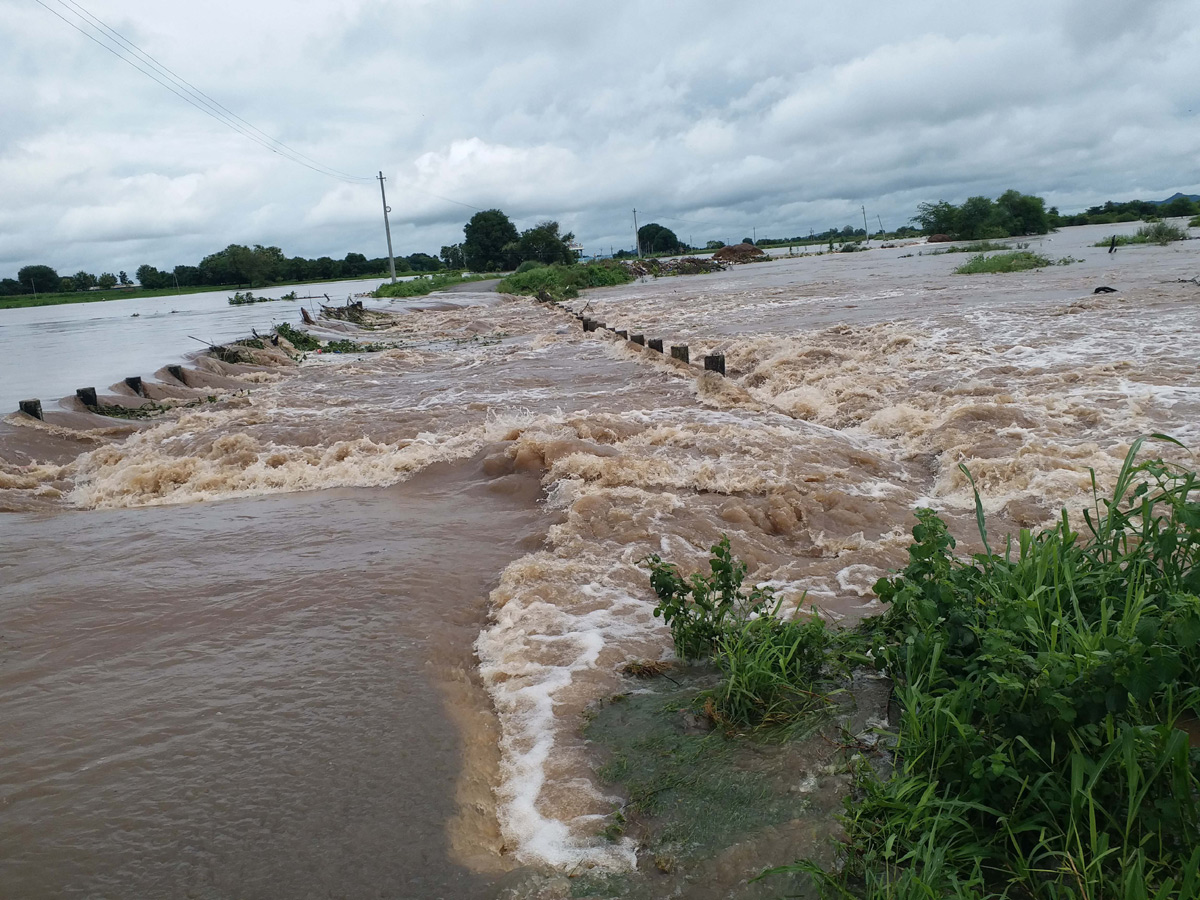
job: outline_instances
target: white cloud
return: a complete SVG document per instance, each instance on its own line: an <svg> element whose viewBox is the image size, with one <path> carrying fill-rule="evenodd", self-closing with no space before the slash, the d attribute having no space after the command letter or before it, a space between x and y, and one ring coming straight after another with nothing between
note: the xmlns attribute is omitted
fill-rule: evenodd
<svg viewBox="0 0 1200 900"><path fill-rule="evenodd" d="M1196 113L1200 110L1200 25L1188 0L1017 1L1003 5L873 2L824 8L784 2L739 6L705 0L688 4L511 2L360 0L190 4L89 0L88 8L222 104L321 164L364 177L385 170L398 252L431 251L458 238L471 209L499 206L522 225L557 217L589 246L630 244L630 211L634 206L699 239L737 239L756 225L761 233L796 234L854 221L861 203L893 225L910 217L919 201L1017 189L1042 193L1065 209L1121 197L1199 190L1194 161ZM382 253L378 185L346 185L301 167L235 134L173 96L33 3L0 0L0 121L0 277L29 262L105 271L190 262L231 242L276 244L290 254Z"/></svg>

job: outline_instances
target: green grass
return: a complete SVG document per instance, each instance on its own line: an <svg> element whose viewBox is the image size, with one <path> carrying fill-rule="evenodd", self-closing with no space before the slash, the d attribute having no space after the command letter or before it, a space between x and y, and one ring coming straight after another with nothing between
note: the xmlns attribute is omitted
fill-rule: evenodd
<svg viewBox="0 0 1200 900"><path fill-rule="evenodd" d="M1189 220L1188 227L1200 227L1200 215L1198 215Z"/></svg>
<svg viewBox="0 0 1200 900"><path fill-rule="evenodd" d="M633 281L635 276L620 262L604 261L566 266L543 266L510 275L503 279L497 287L497 291L511 294L536 296L540 299L557 301L578 296L579 291L587 288L620 285Z"/></svg>
<svg viewBox="0 0 1200 900"><path fill-rule="evenodd" d="M831 870L807 860L767 873L814 876L827 897L887 900L926 898L1193 900L1200 896L1200 749L1191 747L1180 720L1200 718L1200 480L1195 472L1156 459L1138 460L1145 438L1132 444L1110 497L1100 497L1093 474L1093 500L1078 529L1065 511L1053 528L1021 531L993 551L978 494L975 513L983 551L967 560L955 554L956 541L934 510L918 509L907 566L874 586L888 611L850 631L829 635L817 624L780 623L767 591L742 592L746 568L721 542L710 560L711 575L685 578L670 564L650 556L651 582L681 654L712 658L722 675L706 710L718 722L742 709L741 722L762 728L778 723L770 703L793 689L814 699L823 669L868 664L890 677L900 721L883 757L872 765L856 747L854 790L846 803L840 868ZM802 638L785 636L792 627L808 632Z"/></svg>
<svg viewBox="0 0 1200 900"><path fill-rule="evenodd" d="M1162 245L1177 241L1186 240L1188 236L1185 230L1177 226L1159 221L1139 228L1134 235L1117 235L1097 242L1092 246L1103 247L1111 246L1114 239L1117 246L1152 243Z"/></svg>
<svg viewBox="0 0 1200 900"><path fill-rule="evenodd" d="M467 275L460 273L448 273L444 274L426 275L409 280L383 284L373 293L376 298L400 298L422 296L455 285L490 279L494 276L477 274Z"/></svg>
<svg viewBox="0 0 1200 900"><path fill-rule="evenodd" d="M1054 264L1050 258L1030 251L1015 251L991 256L977 255L955 269L955 274L1009 273L1041 268Z"/></svg>
<svg viewBox="0 0 1200 900"><path fill-rule="evenodd" d="M1156 460L1137 463L1141 439L1130 450L1111 498L1097 499L1077 532L1064 512L1057 526L1040 532L1023 531L999 553L991 552L978 499L977 516L985 551L968 561L954 556L955 541L932 510L919 510L907 568L875 586L888 611L859 630L879 665L892 677L901 713L894 772L887 778L862 765L846 816L845 867L834 873L803 863L787 870L819 873L828 897L913 897L1108 898L1192 900L1200 895L1200 755L1177 726L1181 716L1200 714L1200 487L1196 474Z"/></svg>

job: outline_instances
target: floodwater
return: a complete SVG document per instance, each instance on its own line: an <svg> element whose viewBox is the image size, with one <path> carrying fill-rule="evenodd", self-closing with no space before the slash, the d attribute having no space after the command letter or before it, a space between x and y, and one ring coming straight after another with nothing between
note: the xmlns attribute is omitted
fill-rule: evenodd
<svg viewBox="0 0 1200 900"><path fill-rule="evenodd" d="M905 559L913 506L934 506L969 540L974 501L960 462L975 475L993 533L1042 523L1090 501L1089 468L1107 486L1135 436L1161 431L1200 447L1199 243L1105 251L1089 244L1130 226L1065 229L1030 248L1081 262L1013 275L952 275L965 256L920 245L787 259L597 291L568 305L612 326L690 346L692 360L723 351L726 379L601 333L584 334L569 311L496 295L455 294L455 307L406 311L367 339L396 344L380 354L310 355L299 365L268 349L257 368L195 359L185 387L162 385L156 396L189 404L150 422L98 419L67 400L40 424L11 414L0 427L0 579L0 878L21 896L472 896L514 866L632 868L637 848L596 833L617 800L598 783L579 722L588 705L620 688L624 662L670 655L640 559L650 552L696 568L720 535L790 602L848 622L878 609L870 585ZM1194 466L1191 450L1154 449Z"/></svg>

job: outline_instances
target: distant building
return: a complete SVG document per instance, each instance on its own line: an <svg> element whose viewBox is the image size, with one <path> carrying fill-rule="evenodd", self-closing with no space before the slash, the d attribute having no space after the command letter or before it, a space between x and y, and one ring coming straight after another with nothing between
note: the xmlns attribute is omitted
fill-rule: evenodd
<svg viewBox="0 0 1200 900"><path fill-rule="evenodd" d="M581 259L584 254L584 248L582 244L576 242L569 245L570 252L572 252L576 259Z"/></svg>

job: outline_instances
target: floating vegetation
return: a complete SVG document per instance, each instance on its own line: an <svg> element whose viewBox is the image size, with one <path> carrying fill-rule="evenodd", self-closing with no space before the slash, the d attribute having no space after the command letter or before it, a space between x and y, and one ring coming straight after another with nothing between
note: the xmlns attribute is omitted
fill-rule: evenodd
<svg viewBox="0 0 1200 900"><path fill-rule="evenodd" d="M274 326L275 333L289 342L299 351L308 351L320 348L321 342L307 332L285 323Z"/></svg>
<svg viewBox="0 0 1200 900"><path fill-rule="evenodd" d="M194 408L207 404L214 404L219 399L214 394L206 397L186 402L158 402L154 401L135 407L126 406L118 404L106 404L100 403L88 407L89 411L102 415L115 418L132 419L146 419L155 418L173 410Z"/></svg>
<svg viewBox="0 0 1200 900"><path fill-rule="evenodd" d="M294 290L289 293L277 298L263 297L256 297L252 292L248 291L243 293L239 292L235 292L233 296L227 299L228 304L234 306L268 302L278 302L296 299L296 294Z"/></svg>
<svg viewBox="0 0 1200 900"><path fill-rule="evenodd" d="M1093 246L1100 247L1111 247L1138 244L1152 243L1165 246L1170 243L1189 239L1186 230L1177 226L1160 221L1140 227L1134 235L1114 235L1109 238L1096 242Z"/></svg>
<svg viewBox="0 0 1200 900"><path fill-rule="evenodd" d="M957 274L1008 273L1035 269L1057 264L1064 265L1076 261L1068 257L1056 263L1048 257L1025 250L987 256L982 254L975 256L953 270Z"/></svg>

